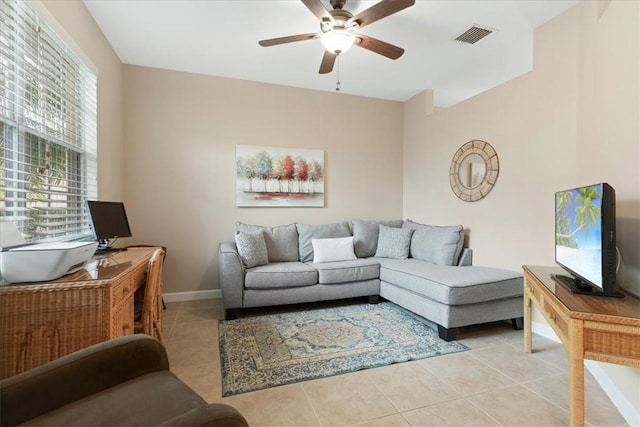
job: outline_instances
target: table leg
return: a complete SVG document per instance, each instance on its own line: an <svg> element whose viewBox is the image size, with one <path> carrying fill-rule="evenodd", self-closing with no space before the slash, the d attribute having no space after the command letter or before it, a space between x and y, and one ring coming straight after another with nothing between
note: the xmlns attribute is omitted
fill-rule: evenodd
<svg viewBox="0 0 640 427"><path fill-rule="evenodd" d="M523 299L524 303L524 350L527 354L532 352L531 334L532 312L531 306L532 302L528 294L527 288L529 287L525 286L525 290Z"/></svg>
<svg viewBox="0 0 640 427"><path fill-rule="evenodd" d="M576 321L569 329L569 346L568 350L569 376L569 403L570 425L574 427L579 426L584 426L584 372L583 331L582 324Z"/></svg>

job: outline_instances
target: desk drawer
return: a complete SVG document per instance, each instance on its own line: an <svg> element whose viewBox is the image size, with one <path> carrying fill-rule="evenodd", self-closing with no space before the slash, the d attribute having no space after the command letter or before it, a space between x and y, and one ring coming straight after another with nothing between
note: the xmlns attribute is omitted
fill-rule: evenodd
<svg viewBox="0 0 640 427"><path fill-rule="evenodd" d="M547 299L542 298L542 307L543 313L555 331L559 334L562 341L567 342L568 338L569 322L568 318L563 315L561 310L559 309Z"/></svg>
<svg viewBox="0 0 640 427"><path fill-rule="evenodd" d="M525 291L527 294L533 301L536 305L541 305L543 300L542 293L538 290L533 287L528 281L525 281Z"/></svg>
<svg viewBox="0 0 640 427"><path fill-rule="evenodd" d="M115 338L120 336L134 334L134 307L133 298L128 298L122 305L115 309L112 315L112 322L111 338Z"/></svg>
<svg viewBox="0 0 640 427"><path fill-rule="evenodd" d="M146 283L146 276L147 272L148 264L143 264L136 269L134 273L134 282L136 286L136 288L139 288Z"/></svg>
<svg viewBox="0 0 640 427"><path fill-rule="evenodd" d="M112 308L116 308L118 306L124 301L128 299L133 299L133 294L135 290L133 277L130 275L126 276L112 286L111 290L112 302Z"/></svg>

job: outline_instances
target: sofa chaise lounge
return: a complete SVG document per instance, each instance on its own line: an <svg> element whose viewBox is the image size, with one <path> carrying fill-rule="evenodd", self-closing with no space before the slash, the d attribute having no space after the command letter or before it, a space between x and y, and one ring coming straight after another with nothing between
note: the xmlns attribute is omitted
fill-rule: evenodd
<svg viewBox="0 0 640 427"><path fill-rule="evenodd" d="M374 304L380 296L437 324L440 337L448 341L456 339L458 329L463 326L510 319L517 330L522 328L523 304L523 278L521 273L497 268L472 266L472 250L463 246L463 229L461 225L443 227L420 224L409 220L367 221L353 219L350 227L348 222L315 225L298 223L273 227L264 227L237 222L235 240L219 244L219 271L225 318L236 318L238 309L342 299L367 296Z"/></svg>

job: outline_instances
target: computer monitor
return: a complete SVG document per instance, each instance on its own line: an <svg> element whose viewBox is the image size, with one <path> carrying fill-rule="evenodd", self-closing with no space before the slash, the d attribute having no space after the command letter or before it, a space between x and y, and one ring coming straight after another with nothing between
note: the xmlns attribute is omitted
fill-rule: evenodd
<svg viewBox="0 0 640 427"><path fill-rule="evenodd" d="M117 238L124 237L131 237L132 235L125 209L123 202L93 201L87 200L87 206L93 232L96 239L99 243L98 251L102 251L109 250Z"/></svg>

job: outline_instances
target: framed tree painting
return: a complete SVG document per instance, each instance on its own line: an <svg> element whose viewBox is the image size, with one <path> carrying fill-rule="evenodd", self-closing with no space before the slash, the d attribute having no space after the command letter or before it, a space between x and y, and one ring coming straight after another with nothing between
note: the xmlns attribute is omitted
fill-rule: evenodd
<svg viewBox="0 0 640 427"><path fill-rule="evenodd" d="M236 206L241 207L324 207L324 150L318 150L254 146L236 145Z"/></svg>

